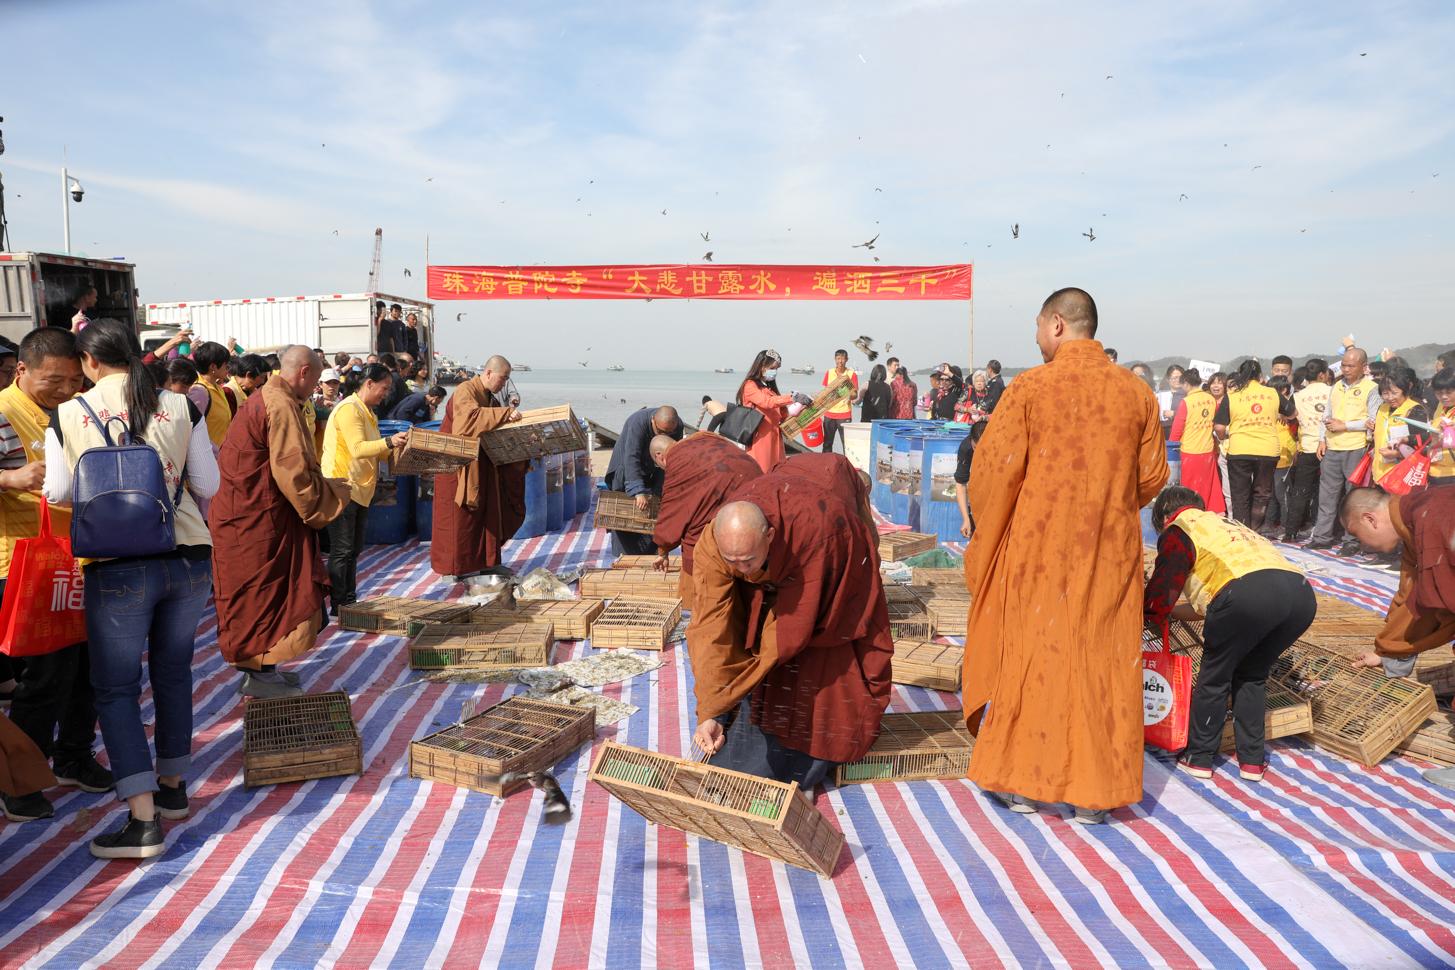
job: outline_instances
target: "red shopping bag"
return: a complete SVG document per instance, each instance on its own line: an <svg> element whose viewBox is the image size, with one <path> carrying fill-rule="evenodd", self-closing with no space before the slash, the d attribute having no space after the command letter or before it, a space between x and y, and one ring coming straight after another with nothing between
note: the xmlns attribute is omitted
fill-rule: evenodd
<svg viewBox="0 0 1455 970"><path fill-rule="evenodd" d="M1159 649L1143 652L1144 739L1146 743L1171 752L1180 751L1187 746L1191 696L1191 664L1188 655L1169 652L1167 648L1169 637L1165 624Z"/></svg>
<svg viewBox="0 0 1455 970"><path fill-rule="evenodd" d="M1357 487L1369 487L1372 481L1373 454L1367 450L1360 462L1348 477L1348 481Z"/></svg>
<svg viewBox="0 0 1455 970"><path fill-rule="evenodd" d="M53 536L47 502L40 501L40 527L38 537L20 539L16 543L0 609L0 651L11 656L31 656L49 653L86 640L86 623L81 572L72 555L69 538Z"/></svg>
<svg viewBox="0 0 1455 970"><path fill-rule="evenodd" d="M815 448L822 446L825 436L821 417L804 426L800 434L801 440L806 447Z"/></svg>
<svg viewBox="0 0 1455 970"><path fill-rule="evenodd" d="M1422 451L1416 451L1404 459L1379 480L1379 487L1390 494L1403 495L1422 490L1428 483L1428 475L1432 460Z"/></svg>

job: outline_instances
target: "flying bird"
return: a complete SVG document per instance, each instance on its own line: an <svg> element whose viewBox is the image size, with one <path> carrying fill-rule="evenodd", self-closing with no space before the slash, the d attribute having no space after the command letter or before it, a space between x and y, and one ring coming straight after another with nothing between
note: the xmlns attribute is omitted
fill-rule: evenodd
<svg viewBox="0 0 1455 970"><path fill-rule="evenodd" d="M564 824L571 819L571 810L569 802L555 778L550 774L540 771L525 773L515 773L509 772L499 777L501 784L511 783L524 777L531 787L542 792L544 800L542 821L548 825Z"/></svg>
<svg viewBox="0 0 1455 970"><path fill-rule="evenodd" d="M1252 167L1251 171L1255 171L1264 167L1260 164Z"/></svg>
<svg viewBox="0 0 1455 970"><path fill-rule="evenodd" d="M704 261L709 262L713 261L713 251L707 251L702 258Z"/></svg>
<svg viewBox="0 0 1455 970"><path fill-rule="evenodd" d="M1095 238L1094 231L1094 227L1090 229L1089 228L1088 232L1081 234L1085 237L1090 241L1094 241L1096 237Z"/></svg>
<svg viewBox="0 0 1455 970"><path fill-rule="evenodd" d="M892 350L893 345L890 341L885 343L884 352L889 354Z"/></svg>
<svg viewBox="0 0 1455 970"><path fill-rule="evenodd" d="M1361 57L1365 57L1367 56L1367 52L1361 52L1360 55Z"/></svg>
<svg viewBox="0 0 1455 970"><path fill-rule="evenodd" d="M425 180L427 182L431 182L433 181L433 177L426 177Z"/></svg>
<svg viewBox="0 0 1455 970"><path fill-rule="evenodd" d="M578 362L580 366L584 368L589 366L589 362ZM605 395L602 396L605 398Z"/></svg>
<svg viewBox="0 0 1455 970"><path fill-rule="evenodd" d="M1106 75L1105 78L1107 80L1111 80L1115 76L1111 75Z"/></svg>
<svg viewBox="0 0 1455 970"><path fill-rule="evenodd" d="M864 248L871 250L875 248L875 244L880 234L876 233L876 235L867 242L852 245L851 248Z"/></svg>
<svg viewBox="0 0 1455 970"><path fill-rule="evenodd" d="M458 312L456 318L457 322L461 322L463 317L467 313L463 312Z"/></svg>
<svg viewBox="0 0 1455 970"><path fill-rule="evenodd" d="M873 342L873 338L861 335L853 341L853 345L864 353L868 358L872 362L878 358L878 352L872 349Z"/></svg>
<svg viewBox="0 0 1455 970"><path fill-rule="evenodd" d="M661 210L661 215L663 215L663 216L667 215L667 211L668 210L665 209Z"/></svg>
<svg viewBox="0 0 1455 970"><path fill-rule="evenodd" d="M874 191L878 193L882 193L882 191L883 191L881 187L875 187Z"/></svg>
<svg viewBox="0 0 1455 970"><path fill-rule="evenodd" d="M410 269L406 268L403 271L403 275L406 277L412 277L412 273L411 273Z"/></svg>
<svg viewBox="0 0 1455 970"><path fill-rule="evenodd" d="M1012 238L1014 239L1018 239L1019 235L1019 223L1013 225L1011 230Z"/></svg>
<svg viewBox="0 0 1455 970"><path fill-rule="evenodd" d="M336 236L338 236L340 232L336 229L331 233Z"/></svg>
<svg viewBox="0 0 1455 970"><path fill-rule="evenodd" d="M1190 197L1187 194L1183 193L1179 195L1179 202L1186 200Z"/></svg>
<svg viewBox="0 0 1455 970"><path fill-rule="evenodd" d="M710 241L710 231L708 232L703 232L699 234L703 241Z"/></svg>
<svg viewBox="0 0 1455 970"><path fill-rule="evenodd" d="M873 261L877 263L881 261L879 256L875 256L871 258L873 259Z"/></svg>

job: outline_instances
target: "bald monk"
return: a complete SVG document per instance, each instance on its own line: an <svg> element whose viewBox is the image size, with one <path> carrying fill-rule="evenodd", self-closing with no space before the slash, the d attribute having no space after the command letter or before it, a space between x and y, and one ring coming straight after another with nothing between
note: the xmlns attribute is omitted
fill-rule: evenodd
<svg viewBox="0 0 1455 970"><path fill-rule="evenodd" d="M323 601L330 582L319 553L318 531L339 516L349 501L349 483L323 477L313 447L313 430L304 417L303 404L315 387L322 369L310 348L294 345L281 352L279 372L242 404L233 420L217 457L222 481L208 513L214 548L213 578L218 620L218 642L225 659L243 673L240 692L250 697L276 697L299 693L298 676L277 670L275 666L311 650L324 623Z"/></svg>
<svg viewBox="0 0 1455 970"><path fill-rule="evenodd" d="M1142 795L1143 728L1140 647L1143 566L1139 509L1154 498L1169 477L1157 400L1146 383L1110 362L1096 337L1097 312L1090 294L1071 287L1051 294L1036 319L1036 340L1046 364L1020 375L1006 390L977 448L968 489L977 527L965 558L966 584L972 595L963 681L963 705L969 727L977 736L968 776L1016 812L1033 812L1037 801L1071 803L1081 823L1102 822L1106 810L1138 801Z"/></svg>
<svg viewBox="0 0 1455 970"><path fill-rule="evenodd" d="M441 576L461 578L482 573L510 574L502 562L502 549L524 522L525 508L524 484L528 463L522 462L496 466L483 453L477 459L456 472L436 477L431 553L432 569ZM482 373L457 387L447 403L441 432L478 438L520 418L518 411L500 395L511 374L511 363L498 354L488 360Z"/></svg>
<svg viewBox="0 0 1455 970"><path fill-rule="evenodd" d="M695 549L693 583L696 606L687 634L699 723L693 739L716 765L811 788L826 779L835 765L860 759L874 742L889 698L892 648L887 609L873 549L877 540L849 505L828 488L775 471L742 486L706 528Z"/></svg>
<svg viewBox="0 0 1455 970"><path fill-rule="evenodd" d="M638 510L648 509L650 497L661 495L663 479L660 466L653 460L652 439L664 435L674 442L680 441L683 435L682 421L675 408L664 405L655 409L641 408L628 417L613 448L605 480L606 489L623 493L634 499ZM612 531L618 552L635 555L651 554L654 549L649 535L622 531Z"/></svg>
<svg viewBox="0 0 1455 970"><path fill-rule="evenodd" d="M692 583L694 551L702 533L728 497L745 483L761 476L761 468L745 451L718 435L699 432L679 443L663 435L653 440L654 452L659 441L672 443L655 459L665 472L661 501L652 541L658 552L657 569L665 570L669 553L680 546L682 552L679 587L684 609L692 612L695 598Z"/></svg>

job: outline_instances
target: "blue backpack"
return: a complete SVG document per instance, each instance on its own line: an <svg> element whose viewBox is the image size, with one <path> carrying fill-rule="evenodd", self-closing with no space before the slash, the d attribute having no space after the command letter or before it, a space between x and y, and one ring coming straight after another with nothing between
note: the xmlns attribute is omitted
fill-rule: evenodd
<svg viewBox="0 0 1455 970"><path fill-rule="evenodd" d="M84 397L76 400L95 423L107 445L91 448L81 454L74 471L71 536L72 554L83 558L131 558L175 551L175 510L181 498L186 468L174 494L169 494L159 453L147 445L134 443L126 422L118 416L102 422ZM108 428L111 422L121 423L120 445L114 442Z"/></svg>

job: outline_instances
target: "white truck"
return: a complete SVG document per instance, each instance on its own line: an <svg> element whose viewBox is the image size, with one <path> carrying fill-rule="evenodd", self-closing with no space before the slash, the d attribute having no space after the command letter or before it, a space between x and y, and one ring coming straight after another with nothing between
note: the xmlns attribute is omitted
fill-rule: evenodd
<svg viewBox="0 0 1455 970"><path fill-rule="evenodd" d="M76 311L75 302L91 285L97 287L98 301L88 314L92 319L115 318L134 326L139 324L133 263L40 252L0 252L0 334L15 345L30 331L45 325L68 328Z"/></svg>
<svg viewBox="0 0 1455 970"><path fill-rule="evenodd" d="M308 296L274 296L234 299L195 300L146 304L142 336L144 346L154 349L184 325L190 325L197 341L225 342L230 336L250 353L269 353L294 343L322 349L329 361L338 352L364 357L377 347L376 304L400 304L405 317L411 312L419 314L421 358L434 369L431 354L435 346L433 304L380 293L332 294Z"/></svg>

